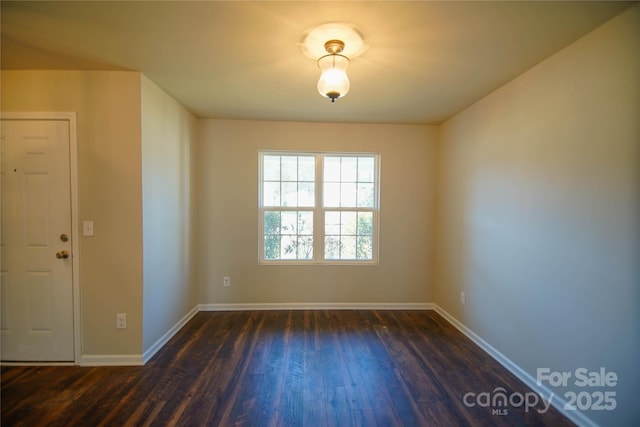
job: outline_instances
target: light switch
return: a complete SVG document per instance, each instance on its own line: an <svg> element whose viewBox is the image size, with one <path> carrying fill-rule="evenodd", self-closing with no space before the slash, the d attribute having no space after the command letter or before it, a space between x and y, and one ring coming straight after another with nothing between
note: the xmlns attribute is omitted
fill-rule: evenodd
<svg viewBox="0 0 640 427"><path fill-rule="evenodd" d="M83 221L83 236L93 236L94 234L93 225L93 221Z"/></svg>

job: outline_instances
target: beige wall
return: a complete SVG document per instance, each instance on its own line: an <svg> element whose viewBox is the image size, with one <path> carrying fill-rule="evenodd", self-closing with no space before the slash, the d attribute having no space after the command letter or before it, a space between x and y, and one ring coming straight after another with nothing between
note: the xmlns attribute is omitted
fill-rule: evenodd
<svg viewBox="0 0 640 427"><path fill-rule="evenodd" d="M142 354L196 303L231 304L254 303L437 303L534 377L537 367L565 370L604 368L618 372L617 411L587 414L602 425L624 425L640 418L635 399L640 378L636 364L640 357L640 223L640 6L635 6L438 127L421 126L269 122L195 119L146 78L135 72L2 71L2 111L77 111L78 128L79 219L95 221L95 238L80 237L80 255L83 355ZM372 266L270 266L257 264L257 170L259 149L381 152L381 197L380 264ZM128 330L115 330L116 312L128 313ZM224 275L232 276L232 287L221 286ZM467 292L467 304L459 304L460 291Z"/></svg>
<svg viewBox="0 0 640 427"><path fill-rule="evenodd" d="M1 111L71 111L77 113L78 177L78 198L79 220L94 220L95 237L73 236L79 240L80 252L80 267L82 346L82 355L140 354L142 346L142 226L140 96L140 74L133 72L35 71L2 71L1 78L2 92ZM114 327L117 312L128 313L128 328L120 331Z"/></svg>
<svg viewBox="0 0 640 427"><path fill-rule="evenodd" d="M436 128L426 126L335 124L214 120L201 120L198 152L197 179L199 258L198 280L201 291L200 302L221 304L240 303L424 303L433 301L432 265L433 225L434 153ZM258 265L258 153L260 149L326 151L379 152L381 156L380 264L371 266L326 265L288 266ZM231 276L232 285L224 289L222 282L225 275Z"/></svg>
<svg viewBox="0 0 640 427"><path fill-rule="evenodd" d="M192 186L192 152L197 130L197 119L144 75L141 79L142 125L142 189L143 211L143 270L144 274L143 295L143 351L146 351L197 305L196 281L192 277L193 263L191 222L193 197Z"/></svg>
<svg viewBox="0 0 640 427"><path fill-rule="evenodd" d="M537 367L570 372L582 366L594 371L602 367L619 374L616 411L590 411L587 415L602 425L637 425L640 415L637 398L640 394L640 266L640 6L636 6L571 45L445 123L440 129L437 213L438 246L435 301L535 378ZM466 291L467 305L459 304L460 291Z"/></svg>

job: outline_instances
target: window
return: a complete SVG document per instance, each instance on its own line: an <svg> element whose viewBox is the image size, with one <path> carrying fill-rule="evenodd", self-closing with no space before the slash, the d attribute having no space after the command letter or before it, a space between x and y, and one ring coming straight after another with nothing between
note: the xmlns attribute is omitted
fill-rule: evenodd
<svg viewBox="0 0 640 427"><path fill-rule="evenodd" d="M259 251L260 261L270 263L295 262L319 262L338 263L342 262L375 263L377 259L378 187L379 156L375 154L349 153L300 153L260 152L260 179L259 202L260 240Z"/></svg>

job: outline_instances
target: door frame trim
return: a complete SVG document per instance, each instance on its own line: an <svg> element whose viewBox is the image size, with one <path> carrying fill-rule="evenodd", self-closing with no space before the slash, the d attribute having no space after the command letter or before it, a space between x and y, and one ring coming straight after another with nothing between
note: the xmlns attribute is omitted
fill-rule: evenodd
<svg viewBox="0 0 640 427"><path fill-rule="evenodd" d="M56 120L69 122L69 145L70 175L72 246L72 283L73 305L73 325L74 347L73 351L74 357L73 361L77 366L80 362L82 353L81 313L80 281L79 268L80 258L79 241L80 233L78 213L78 181L77 140L77 127L76 112L0 112L0 119L13 120Z"/></svg>

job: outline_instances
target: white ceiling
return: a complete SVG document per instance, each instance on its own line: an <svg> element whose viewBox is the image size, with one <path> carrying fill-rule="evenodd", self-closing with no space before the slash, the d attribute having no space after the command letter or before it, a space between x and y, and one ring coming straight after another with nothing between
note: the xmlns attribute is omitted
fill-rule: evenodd
<svg viewBox="0 0 640 427"><path fill-rule="evenodd" d="M236 1L14 2L2 0L1 5L2 69L63 69L136 70L142 72L199 117L272 120L407 123L437 124L489 93L633 4L629 2L594 1L578 2L531 2L509 1L494 2L314 1ZM350 93L333 104L316 92L316 85L319 74L315 61L304 56L299 46L308 28L327 22L342 22L354 25L368 44L367 52L352 61L348 73L352 84Z"/></svg>

